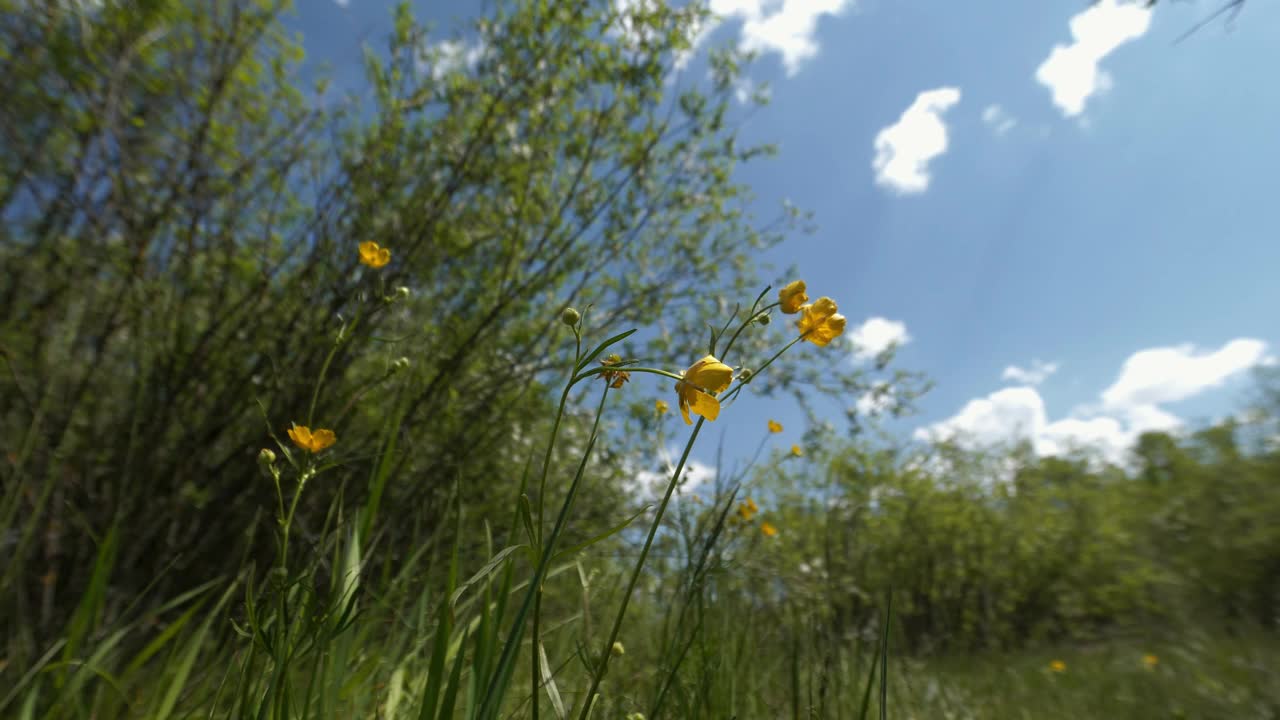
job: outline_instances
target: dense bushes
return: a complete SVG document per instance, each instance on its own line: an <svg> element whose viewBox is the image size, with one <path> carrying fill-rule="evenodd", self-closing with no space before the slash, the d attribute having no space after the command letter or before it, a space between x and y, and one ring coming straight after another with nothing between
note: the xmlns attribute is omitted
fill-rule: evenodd
<svg viewBox="0 0 1280 720"><path fill-rule="evenodd" d="M1280 473L1280 456L1272 445L1247 448L1247 438L1267 434L1261 424L1231 421L1179 438L1156 432L1141 437L1128 470L1085 458L1036 458L1026 451L974 453L944 446L922 455L848 448L831 452L818 481L805 470L771 471L764 484L776 490L777 524L784 529L769 558L770 567L787 578L785 600L822 607L834 632L844 634L875 624L889 591L893 592L900 639L914 650L1024 647L1052 640L1087 639L1103 633L1176 623L1275 625L1280 607Z"/></svg>

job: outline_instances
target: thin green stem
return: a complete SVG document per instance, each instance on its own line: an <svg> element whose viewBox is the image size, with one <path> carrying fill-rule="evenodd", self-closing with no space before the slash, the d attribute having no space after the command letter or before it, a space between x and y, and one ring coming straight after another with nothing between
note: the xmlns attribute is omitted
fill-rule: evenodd
<svg viewBox="0 0 1280 720"><path fill-rule="evenodd" d="M586 720L596 692L605 673L610 659L613 643L617 641L625 614L670 500L678 484L679 479L705 420L700 417L688 440L663 497L657 508L654 520L628 583L609 635L605 642L589 687L582 699L582 707L578 720Z"/></svg>

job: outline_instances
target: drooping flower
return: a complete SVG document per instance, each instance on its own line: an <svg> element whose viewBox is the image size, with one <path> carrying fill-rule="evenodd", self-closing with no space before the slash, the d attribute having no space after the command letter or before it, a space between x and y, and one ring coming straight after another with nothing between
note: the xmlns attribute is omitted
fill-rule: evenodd
<svg viewBox="0 0 1280 720"><path fill-rule="evenodd" d="M846 318L838 313L836 303L828 297L822 297L813 303L800 308L801 317L798 322L798 327L803 339L820 346L827 346L830 341L844 332L846 325Z"/></svg>
<svg viewBox="0 0 1280 720"><path fill-rule="evenodd" d="M693 425L689 412L713 421L717 419L720 409L720 404L715 395L727 389L733 378L733 369L711 355L707 355L685 371L682 379L675 384L680 409L686 424Z"/></svg>
<svg viewBox="0 0 1280 720"><path fill-rule="evenodd" d="M607 370L601 374L607 384L612 388L617 389L622 387L630 378L630 372L619 370ZM610 354L605 358L600 360L600 364L607 368L613 366L618 365L622 362L622 358L616 354Z"/></svg>
<svg viewBox="0 0 1280 720"><path fill-rule="evenodd" d="M768 428L769 432L775 434L783 432L783 426L779 423L772 419L768 421Z"/></svg>
<svg viewBox="0 0 1280 720"><path fill-rule="evenodd" d="M376 242L370 241L366 241L359 244L360 262L375 269L381 268L388 264L391 256L389 249L379 246Z"/></svg>
<svg viewBox="0 0 1280 720"><path fill-rule="evenodd" d="M1060 673L1065 672L1067 666L1065 662L1060 660L1054 660L1050 662L1049 667L1050 670L1056 673Z"/></svg>
<svg viewBox="0 0 1280 720"><path fill-rule="evenodd" d="M313 453L318 453L331 446L336 442L336 435L331 429L317 429L313 431L308 426L300 426L295 423L287 431L290 438L298 447Z"/></svg>
<svg viewBox="0 0 1280 720"><path fill-rule="evenodd" d="M786 314L793 314L799 311L802 306L810 300L806 292L806 283L802 280L797 280L788 284L779 291L780 311Z"/></svg>
<svg viewBox="0 0 1280 720"><path fill-rule="evenodd" d="M796 457L800 457L803 455L803 451L800 445L796 444L793 444L790 450L791 454Z"/></svg>
<svg viewBox="0 0 1280 720"><path fill-rule="evenodd" d="M663 400L659 399L655 401L655 409L657 414L661 415L667 413L669 408L668 403Z"/></svg>
<svg viewBox="0 0 1280 720"><path fill-rule="evenodd" d="M777 535L778 531L776 527L767 521L761 524L760 529L763 534L767 537L773 537Z"/></svg>

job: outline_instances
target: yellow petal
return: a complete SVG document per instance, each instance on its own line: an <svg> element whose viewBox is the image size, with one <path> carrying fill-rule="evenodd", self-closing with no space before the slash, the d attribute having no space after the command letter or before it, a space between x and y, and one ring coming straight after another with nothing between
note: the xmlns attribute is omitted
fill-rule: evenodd
<svg viewBox="0 0 1280 720"><path fill-rule="evenodd" d="M777 422L773 420L768 420L768 428L769 432L774 433L781 433L783 429L782 425Z"/></svg>
<svg viewBox="0 0 1280 720"><path fill-rule="evenodd" d="M733 375L733 369L709 354L689 368L684 377L686 381L701 389L711 393L719 393L726 389L732 381Z"/></svg>
<svg viewBox="0 0 1280 720"><path fill-rule="evenodd" d="M336 440L336 435L331 429L317 429L312 435L313 452L318 452L327 448L335 444Z"/></svg>
<svg viewBox="0 0 1280 720"><path fill-rule="evenodd" d="M705 418L709 421L715 421L719 415L720 409L720 404L718 400L706 393L695 391L690 400L690 408L692 412Z"/></svg>
<svg viewBox="0 0 1280 720"><path fill-rule="evenodd" d="M802 305L808 301L808 297L806 293L806 286L803 280L797 280L790 283L781 289L779 293L780 307L781 312L788 314L793 314L799 311Z"/></svg>
<svg viewBox="0 0 1280 720"><path fill-rule="evenodd" d="M294 424L287 432L291 440L300 448L309 450L312 442L311 432L308 427Z"/></svg>

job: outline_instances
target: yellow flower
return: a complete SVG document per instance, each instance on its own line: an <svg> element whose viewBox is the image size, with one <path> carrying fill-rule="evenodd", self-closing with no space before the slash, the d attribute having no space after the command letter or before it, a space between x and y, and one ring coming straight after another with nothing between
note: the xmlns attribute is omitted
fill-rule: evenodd
<svg viewBox="0 0 1280 720"><path fill-rule="evenodd" d="M1049 665L1050 670L1056 673L1060 673L1065 672L1066 668L1065 662L1058 660L1053 660Z"/></svg>
<svg viewBox="0 0 1280 720"><path fill-rule="evenodd" d="M375 269L381 268L388 264L390 260L390 251L386 248L380 247L376 242L370 241L359 243L360 262Z"/></svg>
<svg viewBox="0 0 1280 720"><path fill-rule="evenodd" d="M1145 654L1142 659L1144 666L1148 669L1154 669L1158 665L1159 661L1158 657L1153 654Z"/></svg>
<svg viewBox="0 0 1280 720"><path fill-rule="evenodd" d="M789 314L793 314L799 311L802 305L809 301L806 292L806 283L802 280L797 280L788 284L780 290L779 295L781 313Z"/></svg>
<svg viewBox="0 0 1280 720"><path fill-rule="evenodd" d="M846 318L838 313L836 303L828 297L822 297L815 302L800 308L801 315L798 325L802 338L820 346L825 346L833 339L843 333L846 325Z"/></svg>
<svg viewBox="0 0 1280 720"><path fill-rule="evenodd" d="M612 388L617 389L622 387L625 382L629 381L630 373L622 370L607 370L601 374L606 383ZM622 358L616 354L611 354L599 362L604 367L616 366L622 362Z"/></svg>
<svg viewBox="0 0 1280 720"><path fill-rule="evenodd" d="M655 409L658 415L664 414L668 411L669 407L667 402L663 400L659 399L655 401Z"/></svg>
<svg viewBox="0 0 1280 720"><path fill-rule="evenodd" d="M739 505L738 514L744 521L750 521L759 509L754 500L749 497Z"/></svg>
<svg viewBox="0 0 1280 720"><path fill-rule="evenodd" d="M733 378L732 369L711 355L707 355L684 372L683 379L675 384L680 409L686 424L693 425L689 412L713 421L717 419L721 406L714 396L728 388Z"/></svg>
<svg viewBox="0 0 1280 720"><path fill-rule="evenodd" d="M773 420L768 420L768 428L769 432L775 434L780 433L784 430L781 424Z"/></svg>
<svg viewBox="0 0 1280 720"><path fill-rule="evenodd" d="M767 521L761 524L760 529L763 534L767 537L772 537L776 536L778 532L777 528Z"/></svg>
<svg viewBox="0 0 1280 720"><path fill-rule="evenodd" d="M336 434L331 429L318 429L314 431L305 426L295 424L287 430L289 438L300 448L316 454L336 443Z"/></svg>
<svg viewBox="0 0 1280 720"><path fill-rule="evenodd" d="M799 457L803 455L803 451L801 447L797 444L793 444L791 447L791 454L794 456Z"/></svg>

